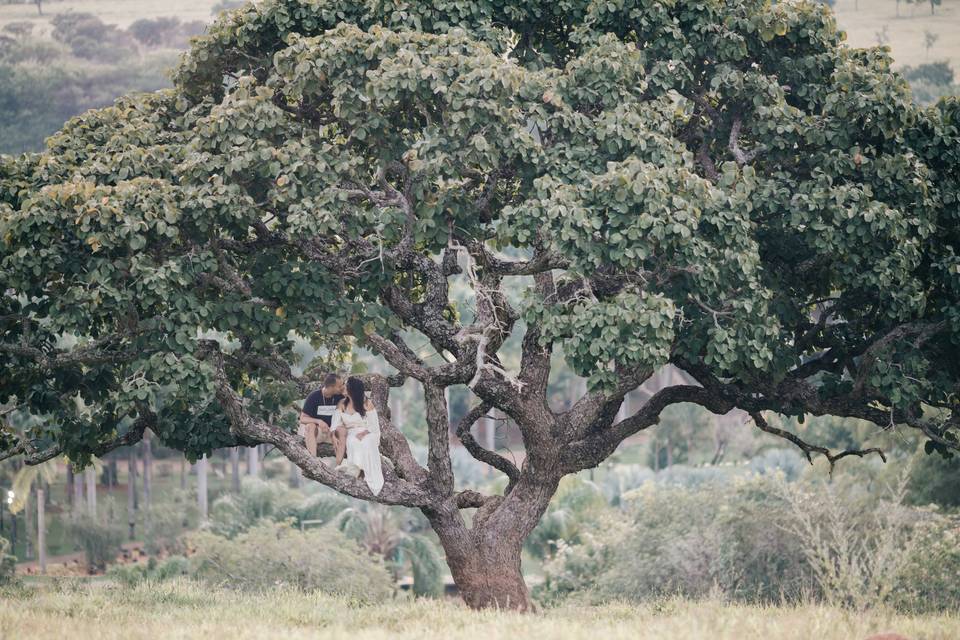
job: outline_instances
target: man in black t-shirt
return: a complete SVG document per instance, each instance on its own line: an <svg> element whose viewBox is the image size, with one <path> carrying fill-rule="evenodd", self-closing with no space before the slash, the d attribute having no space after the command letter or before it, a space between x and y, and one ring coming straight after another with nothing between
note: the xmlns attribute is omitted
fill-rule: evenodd
<svg viewBox="0 0 960 640"><path fill-rule="evenodd" d="M345 396L344 382L338 374L330 373L325 378L322 388L312 392L305 400L299 419L302 434L305 438L307 448L313 456L317 456L317 443L321 436L320 429L324 429L323 434L329 433L337 455L337 464L341 461L345 447L345 439L342 443L339 434L330 432L332 416L338 404Z"/></svg>

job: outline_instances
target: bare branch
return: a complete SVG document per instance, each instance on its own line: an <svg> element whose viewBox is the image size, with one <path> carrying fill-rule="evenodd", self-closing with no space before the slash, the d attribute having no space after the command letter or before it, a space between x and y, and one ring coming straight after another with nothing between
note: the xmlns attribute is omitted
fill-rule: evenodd
<svg viewBox="0 0 960 640"><path fill-rule="evenodd" d="M874 452L886 463L886 456L880 448L871 448L862 450L850 449L834 454L827 448L807 443L794 433L769 425L759 412L749 414L757 427L761 430L791 442L801 449L808 461L813 464L811 453L820 453L826 457L830 465L831 474L837 461L848 456L854 456L863 457Z"/></svg>

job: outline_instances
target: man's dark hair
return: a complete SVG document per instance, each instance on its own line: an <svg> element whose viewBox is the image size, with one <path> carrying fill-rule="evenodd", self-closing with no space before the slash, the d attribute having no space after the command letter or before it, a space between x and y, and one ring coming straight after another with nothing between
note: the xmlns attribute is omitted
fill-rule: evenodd
<svg viewBox="0 0 960 640"><path fill-rule="evenodd" d="M335 373L329 373L324 377L323 387L329 387L335 385L340 380L340 376Z"/></svg>

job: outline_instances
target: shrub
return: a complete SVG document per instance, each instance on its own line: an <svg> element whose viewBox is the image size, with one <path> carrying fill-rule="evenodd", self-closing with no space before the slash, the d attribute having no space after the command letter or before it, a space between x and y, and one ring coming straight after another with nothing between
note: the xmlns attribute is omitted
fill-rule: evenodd
<svg viewBox="0 0 960 640"><path fill-rule="evenodd" d="M342 595L364 601L381 600L389 597L393 591L393 582L382 562L366 553L355 543L333 529L327 528L300 532L287 523L262 522L232 539L201 531L190 538L195 552L191 559L191 574L197 578L242 589L261 589L278 585L290 585L300 588Z"/></svg>
<svg viewBox="0 0 960 640"><path fill-rule="evenodd" d="M917 527L916 541L905 562L902 570L895 579L889 600L896 608L909 612L928 613L947 611L956 611L960 600L960 516L945 516L929 510Z"/></svg>
<svg viewBox="0 0 960 640"><path fill-rule="evenodd" d="M101 570L119 554L124 536L124 531L121 525L106 522L86 516L78 516L68 527L71 536L79 543L85 554L88 568L91 572Z"/></svg>
<svg viewBox="0 0 960 640"><path fill-rule="evenodd" d="M568 544L580 543L582 534L600 514L609 509L606 499L601 489L593 483L571 475L563 479L545 514L525 542L525 547L534 557L543 558L552 556L557 547L558 541L562 540Z"/></svg>
<svg viewBox="0 0 960 640"><path fill-rule="evenodd" d="M907 66L902 69L901 73L906 80L911 83L918 82L926 82L935 85L945 86L953 84L954 80L954 72L946 61L920 64L915 67Z"/></svg>
<svg viewBox="0 0 960 640"><path fill-rule="evenodd" d="M58 14L50 19L54 28L53 35L55 39L68 45L77 57L103 62L118 62L134 55L133 41L130 35L113 25L107 25L93 14L82 12L67 12Z"/></svg>
<svg viewBox="0 0 960 640"><path fill-rule="evenodd" d="M176 491L171 502L152 505L145 513L145 522L144 535L146 552L152 555L159 554L182 554L186 551L184 543L185 523L195 519L197 515L197 507L194 500L188 498L186 492Z"/></svg>
<svg viewBox="0 0 960 640"><path fill-rule="evenodd" d="M159 582L188 574L189 564L188 560L182 556L173 556L159 563L152 557L147 564L114 565L107 571L106 575L111 578L126 585L130 586L146 581Z"/></svg>
<svg viewBox="0 0 960 640"><path fill-rule="evenodd" d="M260 519L280 520L291 519L297 525L304 520L321 520L325 523L330 521L350 505L343 497L328 491L320 491L305 497L302 493L291 489L283 482L263 480L259 478L247 477L242 481L240 494L226 494L214 501L210 514L210 528L214 533L227 537L232 537L246 530Z"/></svg>
<svg viewBox="0 0 960 640"><path fill-rule="evenodd" d="M154 19L147 18L135 20L128 28L129 33L140 43L150 47L168 46L181 41L181 24L179 19L175 17L159 17Z"/></svg>
<svg viewBox="0 0 960 640"><path fill-rule="evenodd" d="M768 601L781 599L796 600L809 589L810 580L804 573L802 557L793 540L771 524L780 506L771 494L774 480L767 477L737 480L729 484L698 484L698 490L692 491L681 487L648 485L624 496L627 513L633 516L630 535L619 544L607 570L598 576L594 588L594 597L605 600L618 598L645 599L678 593L691 597L703 597L718 588L729 597L746 600Z"/></svg>

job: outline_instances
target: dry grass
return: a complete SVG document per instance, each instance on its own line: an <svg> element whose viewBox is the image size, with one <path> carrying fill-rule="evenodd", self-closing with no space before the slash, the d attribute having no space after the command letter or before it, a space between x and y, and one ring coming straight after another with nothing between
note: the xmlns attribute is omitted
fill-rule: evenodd
<svg viewBox="0 0 960 640"><path fill-rule="evenodd" d="M906 0L902 0L900 9L901 17L896 18L896 0L837 0L835 8L840 25L848 34L848 43L857 47L877 45L877 35L885 25L894 57L899 65L915 65L926 61L949 60L953 68L960 74L960 0L944 0L931 17L929 4L924 0L916 4L906 4ZM49 15L68 11L86 11L98 16L105 22L125 27L137 19L164 16L176 16L185 21L212 21L211 9L219 0L166 0L159 2L144 0L67 0L45 3L44 16L38 16L34 4L0 4L0 26L10 21L27 20L37 22L37 32L49 30ZM925 29L940 37L927 56L924 44Z"/></svg>
<svg viewBox="0 0 960 640"><path fill-rule="evenodd" d="M557 608L535 615L471 611L453 602L424 601L397 601L375 605L360 605L320 595L281 590L255 595L205 588L184 580L128 589L84 580L0 593L0 638L99 640L154 638L203 639L227 637L238 640L318 638L361 640L416 640L438 638L453 640L524 638L634 640L860 640L880 631L896 631L914 640L944 640L960 638L960 619L955 616L909 617L885 611L873 611L862 614L824 606L778 607L745 606L712 601L690 602L675 600L640 606L612 605L584 608Z"/></svg>

